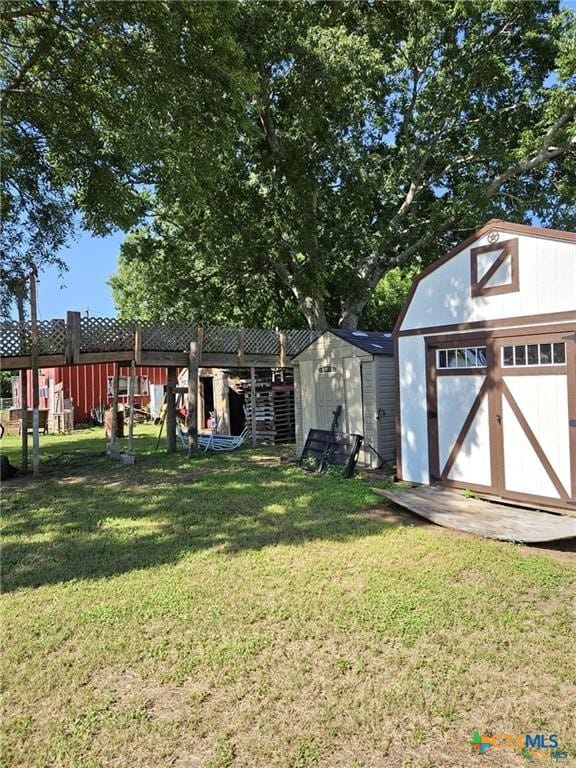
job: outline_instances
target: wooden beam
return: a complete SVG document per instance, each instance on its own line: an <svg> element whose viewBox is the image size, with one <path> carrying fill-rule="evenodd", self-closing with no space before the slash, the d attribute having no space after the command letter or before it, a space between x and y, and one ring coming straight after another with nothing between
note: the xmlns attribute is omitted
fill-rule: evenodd
<svg viewBox="0 0 576 768"><path fill-rule="evenodd" d="M111 363L118 363L125 366L129 366L133 357L134 352L132 349L127 351L92 352L86 353L81 353L77 363L81 365L86 364Z"/></svg>
<svg viewBox="0 0 576 768"><path fill-rule="evenodd" d="M243 358L243 364L239 363L237 355L233 354L203 352L200 361L200 367L207 368L213 367L218 368L276 368L280 367L280 355L267 355L245 354ZM286 367L291 367L291 362L286 361Z"/></svg>
<svg viewBox="0 0 576 768"><path fill-rule="evenodd" d="M188 370L187 416L188 442L188 454L189 458L193 457L196 451L197 446L198 426L197 422L198 420L197 412L198 408L198 347L199 341L190 343Z"/></svg>
<svg viewBox="0 0 576 768"><path fill-rule="evenodd" d="M166 397L167 411L166 416L167 438L167 453L175 453L177 449L176 420L176 406L175 393L177 382L177 368L170 365L167 369L167 380Z"/></svg>
<svg viewBox="0 0 576 768"><path fill-rule="evenodd" d="M162 367L166 368L173 367L183 368L188 366L188 352L150 352L143 350L141 358L141 365L151 367Z"/></svg>
<svg viewBox="0 0 576 768"><path fill-rule="evenodd" d="M30 354L25 356L11 357L4 356L0 358L0 367L4 370L23 370L32 368L32 362ZM38 360L39 369L45 368L60 367L67 365L63 355L39 355Z"/></svg>

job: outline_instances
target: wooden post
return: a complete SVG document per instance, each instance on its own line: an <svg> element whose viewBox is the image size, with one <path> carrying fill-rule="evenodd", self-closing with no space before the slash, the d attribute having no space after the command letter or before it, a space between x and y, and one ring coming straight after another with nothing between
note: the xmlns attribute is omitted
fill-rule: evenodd
<svg viewBox="0 0 576 768"><path fill-rule="evenodd" d="M130 368L130 375L128 381L128 399L130 412L128 430L128 453L133 454L133 440L134 418L134 400L135 378L135 362L132 360Z"/></svg>
<svg viewBox="0 0 576 768"><path fill-rule="evenodd" d="M244 363L245 355L245 334L244 330L240 330L239 333L238 338L237 359L237 363L239 367L243 367Z"/></svg>
<svg viewBox="0 0 576 768"><path fill-rule="evenodd" d="M177 449L176 420L176 409L175 392L177 384L177 368L173 366L167 367L167 382L166 397L167 411L166 415L167 435L167 453L175 453Z"/></svg>
<svg viewBox="0 0 576 768"><path fill-rule="evenodd" d="M20 370L20 410L21 432L21 470L24 474L28 472L28 424L27 420L28 404L28 392L27 369ZM20 328L21 350L23 353L26 346L25 319L24 304L24 285L23 282L17 294L17 305Z"/></svg>
<svg viewBox="0 0 576 768"><path fill-rule="evenodd" d="M80 312L67 311L66 334L66 341L65 358L66 364L78 364L80 357L80 347L81 319Z"/></svg>
<svg viewBox="0 0 576 768"><path fill-rule="evenodd" d="M198 433L198 428L203 429L204 427L203 419L204 415L204 404L202 401L200 424L198 418L198 404L200 381L200 369L202 366L202 359L205 329L201 326L197 326L196 331L196 363L198 371L197 376L197 390L196 421L195 421L197 429L196 434Z"/></svg>
<svg viewBox="0 0 576 768"><path fill-rule="evenodd" d="M141 364L142 354L142 329L141 325L138 321L135 326L134 355L134 362L139 365Z"/></svg>
<svg viewBox="0 0 576 768"><path fill-rule="evenodd" d="M118 422L118 409L119 387L120 369L118 363L114 363L113 376L113 392L112 415L111 431L109 447L114 450L116 445Z"/></svg>
<svg viewBox="0 0 576 768"><path fill-rule="evenodd" d="M38 358L39 354L38 341L37 308L36 283L36 269L34 266L30 274L30 295L31 317L31 351L33 414L33 451L32 462L33 476L37 477L39 474L39 464L40 460L39 447L39 373ZM27 428L27 417L26 419L26 430Z"/></svg>
<svg viewBox="0 0 576 768"><path fill-rule="evenodd" d="M196 451L198 430L197 418L198 376L198 342L191 342L189 353L188 376L187 428L188 430L188 453L189 459L193 457Z"/></svg>
<svg viewBox="0 0 576 768"><path fill-rule="evenodd" d="M256 445L256 385L255 368L251 366L250 370L251 374L251 438L252 446L255 447Z"/></svg>
<svg viewBox="0 0 576 768"><path fill-rule="evenodd" d="M286 339L285 334L282 330L278 332L279 344L279 362L280 368L286 368Z"/></svg>

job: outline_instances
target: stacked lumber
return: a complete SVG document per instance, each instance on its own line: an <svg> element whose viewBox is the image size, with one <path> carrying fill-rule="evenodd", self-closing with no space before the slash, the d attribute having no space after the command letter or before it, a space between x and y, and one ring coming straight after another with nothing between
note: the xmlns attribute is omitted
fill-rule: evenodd
<svg viewBox="0 0 576 768"><path fill-rule="evenodd" d="M295 419L294 396L293 369L277 369L272 371L272 387L274 418L276 430L275 442L279 443L295 441Z"/></svg>

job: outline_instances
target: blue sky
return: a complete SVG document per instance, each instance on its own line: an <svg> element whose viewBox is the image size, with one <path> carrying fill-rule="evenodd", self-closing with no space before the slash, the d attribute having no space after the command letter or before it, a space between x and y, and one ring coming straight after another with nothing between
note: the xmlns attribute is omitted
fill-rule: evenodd
<svg viewBox="0 0 576 768"><path fill-rule="evenodd" d="M68 247L61 250L60 255L68 266L68 271L61 276L54 267L41 272L38 287L38 301L39 319L65 318L67 310L89 312L90 316L111 317L116 316L111 290L107 283L110 276L116 269L116 263L121 243L125 237L124 233L116 233L105 238L96 237L84 232ZM563 0L560 7L576 9L576 0Z"/></svg>
<svg viewBox="0 0 576 768"><path fill-rule="evenodd" d="M38 313L40 321L58 318L65 319L67 311L88 311L90 316L109 317L115 316L115 310L110 287L106 284L111 274L115 271L118 253L125 234L120 232L106 237L95 237L83 231L79 237L59 254L68 266L69 270L60 276L55 268L46 269L40 273L38 283Z"/></svg>

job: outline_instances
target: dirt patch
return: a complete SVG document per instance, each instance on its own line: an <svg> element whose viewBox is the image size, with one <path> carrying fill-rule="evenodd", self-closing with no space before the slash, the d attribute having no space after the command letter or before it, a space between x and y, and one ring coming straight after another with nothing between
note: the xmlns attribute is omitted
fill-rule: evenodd
<svg viewBox="0 0 576 768"><path fill-rule="evenodd" d="M526 555L541 554L545 555L552 560L563 564L567 564L576 567L576 538L553 543L524 546L519 548L522 553Z"/></svg>
<svg viewBox="0 0 576 768"><path fill-rule="evenodd" d="M367 517L394 525L413 526L423 527L426 526L431 527L433 523L398 506L391 504L381 504L381 505L361 511L362 515Z"/></svg>

